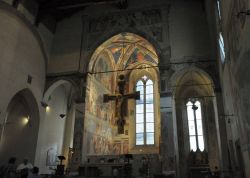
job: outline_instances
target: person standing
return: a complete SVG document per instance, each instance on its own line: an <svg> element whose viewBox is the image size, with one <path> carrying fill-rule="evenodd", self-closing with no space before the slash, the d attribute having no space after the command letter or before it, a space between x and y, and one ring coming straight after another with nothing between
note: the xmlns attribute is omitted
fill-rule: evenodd
<svg viewBox="0 0 250 178"><path fill-rule="evenodd" d="M27 177L30 178L39 178L38 172L39 174L39 168L35 166L34 168L33 166L32 173Z"/></svg>
<svg viewBox="0 0 250 178"><path fill-rule="evenodd" d="M16 178L16 166L15 161L16 163L16 157L11 157L8 162L9 163L1 167L0 175L1 175L0 177L3 178Z"/></svg>
<svg viewBox="0 0 250 178"><path fill-rule="evenodd" d="M29 172L33 169L33 165L30 163L29 163L27 158L26 157L23 161L23 163L19 164L17 168L17 172L20 174L20 178L27 178L29 174Z"/></svg>

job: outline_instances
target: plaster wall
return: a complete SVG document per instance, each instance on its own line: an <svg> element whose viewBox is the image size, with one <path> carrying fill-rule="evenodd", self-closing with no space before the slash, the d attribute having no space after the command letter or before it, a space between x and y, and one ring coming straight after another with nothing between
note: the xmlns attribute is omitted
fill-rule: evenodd
<svg viewBox="0 0 250 178"><path fill-rule="evenodd" d="M171 6L169 17L169 29L171 49L171 61L182 61L186 59L200 59L198 58L205 59L210 59L212 54L211 53L210 38L205 9L203 9L203 4L198 1L185 1L187 2L179 1L175 1Z"/></svg>
<svg viewBox="0 0 250 178"><path fill-rule="evenodd" d="M169 1L163 2L157 1L148 3L155 7L166 10L169 4L171 4L169 14L169 18L167 13L163 15L162 19L163 29L162 35L163 41L158 41L158 43L163 51L169 46L169 41L171 44L171 50L172 60L182 60L186 58L196 58L209 59L211 56L210 38L205 9L203 9L202 3L195 1L183 2L185 1L178 1L169 3ZM82 65L88 61L91 56L89 53L91 54L92 47L98 47L98 42L113 32L118 31L122 32L122 29L117 25L110 29L110 32L105 31L108 29L103 29L102 33L96 34L96 38L93 38L94 42L90 41L93 34L88 34L87 16L91 13L91 17L106 15L107 14L119 12L118 10L112 7L108 6L104 8L104 6L98 6L95 8L89 7L84 11L74 15L58 23L52 50L51 58L48 69L48 73L72 72L78 70L79 64L80 52L81 50L81 55ZM143 6L140 1L129 1L129 5L128 10L122 11L123 14L125 11L134 12L138 11L138 5ZM152 32L147 30L142 33L147 37L152 38ZM141 28L139 27L133 27L129 29L136 31ZM153 44L154 48L158 48L159 46ZM165 58L159 60L167 60L167 58L162 57ZM128 29L126 24L124 29ZM168 34L170 37L170 42L168 38ZM81 46L81 39L83 40ZM87 45L92 43L92 45ZM148 8L150 8L148 4Z"/></svg>
<svg viewBox="0 0 250 178"><path fill-rule="evenodd" d="M0 57L1 61L0 68L0 79L1 83L0 90L1 95L0 110L1 112L0 119L2 123L3 121L8 104L13 96L19 91L25 88L29 88L33 93L38 103L42 97L45 80L45 60L42 51L38 42L34 35L21 19L13 14L9 13L4 10L0 8L0 39L1 37L0 46ZM28 75L32 76L32 80L31 84L27 84Z"/></svg>
<svg viewBox="0 0 250 178"><path fill-rule="evenodd" d="M76 14L71 17L64 20L58 23L52 46L51 53L50 61L48 67L48 73L73 72L72 71L78 70L80 57L81 42L82 36L82 26L83 21L80 14Z"/></svg>
<svg viewBox="0 0 250 178"><path fill-rule="evenodd" d="M104 17L102 16L113 14L113 16L118 16L117 19L122 17L116 14L121 13L130 13L138 11L138 4L131 1L127 10L120 10L111 6L99 6L95 7L89 6L86 10L72 16L58 23L52 50L51 60L48 69L48 73L72 72L78 70L79 64L79 59L81 54L81 71L82 67L86 68L91 57L92 53L100 44L112 36L124 31L133 32L140 32L142 31L137 29L141 27L128 27L129 24L124 24L122 29L120 25L109 26L100 32L96 33L89 33L88 30L89 26L92 22L90 19L93 18ZM149 4L155 4L154 7L166 9L168 2L160 3L157 1L158 3L149 2ZM148 31L147 33L146 31L142 33L150 36L152 32ZM166 30L162 33L167 33L167 27ZM164 4L163 8L159 5ZM146 7L149 9L152 7L148 6ZM166 19L165 13L163 19ZM141 6L139 9L142 10ZM135 33L139 35L141 34Z"/></svg>
<svg viewBox="0 0 250 178"><path fill-rule="evenodd" d="M48 63L51 55L51 53L52 47L54 39L54 34L49 30L48 29L44 24L40 23L38 27L37 28L38 33L39 33L45 49L46 55L48 58Z"/></svg>
<svg viewBox="0 0 250 178"><path fill-rule="evenodd" d="M3 124L7 116L7 107L15 94L24 89L28 88L34 96L40 113L39 114L40 120L42 123L44 111L40 104L43 94L45 82L45 57L43 51L36 34L33 29L29 26L27 21L19 16L16 12L7 10L4 4L0 3L0 40L0 58L1 62L0 67L0 79L1 83L0 90L1 95L0 108L0 123ZM32 79L30 85L27 81L29 75ZM19 158L18 157L19 161L24 158ZM34 161L32 155L32 162ZM0 130L2 130L1 126ZM39 128L37 131L41 129Z"/></svg>
<svg viewBox="0 0 250 178"><path fill-rule="evenodd" d="M23 14L26 18L26 19L30 21L30 23L34 24L35 18L35 16L26 8L24 4L19 4L18 9L19 12ZM38 9L38 4L34 3L33 2L34 6L33 4L33 9Z"/></svg>
<svg viewBox="0 0 250 178"><path fill-rule="evenodd" d="M61 119L60 114L66 114L67 116L66 102L67 104L66 92L65 87L62 85L56 88L51 94L49 98L50 98L47 104L49 105L49 109L47 109L44 118L40 123L40 128L41 128L39 133L37 149L37 158L36 165L38 165L40 170L40 173L47 174L52 172L52 170L48 168L52 165L52 167L57 165L57 162L48 162L48 152L51 148L52 149L56 152L51 156L55 157L59 155L63 155L65 153L63 152L64 134L65 128L66 118L62 118ZM66 141L65 145L69 144Z"/></svg>
<svg viewBox="0 0 250 178"><path fill-rule="evenodd" d="M9 10L9 13L13 13L18 16L31 26L32 25L34 25L37 13L38 13L38 4L36 1L30 0L26 0L19 4L17 8L17 9L12 6L13 0L2 0L4 1L0 1L0 6L3 6L4 9ZM31 29L37 31L38 33L36 34L39 41L41 37L43 44L39 44L42 45L44 47L46 55L46 58L49 58L54 35L53 32L48 29L44 24L45 23L39 23L37 27L32 26L33 29Z"/></svg>

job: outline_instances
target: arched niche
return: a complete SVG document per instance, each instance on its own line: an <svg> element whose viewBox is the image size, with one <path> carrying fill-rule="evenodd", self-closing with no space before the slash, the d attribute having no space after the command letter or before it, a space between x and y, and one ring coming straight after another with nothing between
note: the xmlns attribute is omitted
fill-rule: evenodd
<svg viewBox="0 0 250 178"><path fill-rule="evenodd" d="M43 121L43 129L40 133L42 136L39 144L42 148L42 152L40 153L41 159L39 160L41 165L41 172L45 173L49 173L52 171L48 168L57 164L55 161L57 160L56 155L62 155L66 157L65 165L68 166L68 158L69 148L73 147L74 124L75 122L75 100L79 92L79 88L77 88L74 82L61 79L53 82L48 88L44 95L42 103L45 113L45 117ZM48 156L51 150L53 150L53 155L50 156L50 158Z"/></svg>
<svg viewBox="0 0 250 178"><path fill-rule="evenodd" d="M37 103L35 97L29 89L23 89L14 95L9 104L7 109L7 113L2 132L1 137L1 144L0 153L1 161L6 162L9 157L13 156L17 157L17 162L22 162L23 158L28 158L30 162L34 163L37 143L38 134L40 118L39 117L39 111Z"/></svg>
<svg viewBox="0 0 250 178"><path fill-rule="evenodd" d="M129 91L130 93L134 92L136 87L136 83L144 77L146 76L147 78L153 82L153 87L154 95L153 93L154 103L153 101L154 109L154 138L155 142L154 145L146 146L137 146L136 143L135 132L136 134L135 108L136 101L132 100L128 101L128 113L130 113L128 117L129 121L128 129L129 131L129 139L130 137L129 145L130 153L137 154L149 154L160 153L159 150L161 134L161 127L160 106L159 83L158 85L159 77L159 71L158 67L155 67L155 64L147 61L143 62L145 63L137 63L129 67L128 69L133 69L128 72L129 78Z"/></svg>
<svg viewBox="0 0 250 178"><path fill-rule="evenodd" d="M216 98L214 91L214 83L211 78L207 73L200 69L194 67L190 67L181 71L178 73L173 75L171 86L172 88L174 98L175 118L175 126L174 131L177 138L175 145L177 153L177 163L179 170L180 177L187 175L190 170L190 167L203 163L209 167L213 170L215 166L219 167L219 149L218 145L216 124L217 110L214 108L217 107L216 102ZM201 108L202 124L204 143L205 147L204 152L204 160L203 156L200 162L195 157L195 161L189 161L194 157L191 157L195 154L192 154L189 137L189 125L187 109L187 103L195 100L201 103Z"/></svg>
<svg viewBox="0 0 250 178"><path fill-rule="evenodd" d="M146 74L153 79L155 83L154 87L158 89L158 79L159 75L158 66L157 67L159 61L157 53L153 45L152 45L145 39L139 35L127 32L123 32L113 36L96 48L96 49L92 56L88 66L89 76L88 74L87 82L85 116L84 131L84 144L87 148L83 150L83 154L86 157L92 157L100 155L113 155L127 153L140 153L138 148L136 152L132 152L130 144L130 133L136 135L131 126L134 121L129 108L126 116L125 134L117 134L117 128L115 114L115 101L111 101L107 103L103 103L103 95L106 94L112 94L110 95L118 94L118 88L117 84L120 73L125 76L125 93L134 92L133 86L135 85L135 80ZM159 133L154 137L157 142L149 152L154 153L158 152L159 140ZM156 113L157 123L155 130L159 130L159 108ZM157 98L160 95L156 92ZM159 103L158 99L155 100Z"/></svg>

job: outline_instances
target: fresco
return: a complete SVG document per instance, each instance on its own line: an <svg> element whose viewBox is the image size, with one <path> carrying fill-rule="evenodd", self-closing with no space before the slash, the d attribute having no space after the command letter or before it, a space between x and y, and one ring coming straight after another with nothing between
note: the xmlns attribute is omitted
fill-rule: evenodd
<svg viewBox="0 0 250 178"><path fill-rule="evenodd" d="M110 61L109 57L105 55L100 55L96 62L94 72L96 72L96 74L94 74L95 79L99 81L101 85L111 92L114 91L115 83L114 84L115 80L114 75L116 75L112 72L105 73L108 71L112 71L114 70Z"/></svg>
<svg viewBox="0 0 250 178"><path fill-rule="evenodd" d="M114 43L116 44L111 44L108 48L109 50L112 54L114 60L116 64L117 64L123 52L124 54L125 50L128 46L128 45L121 43Z"/></svg>
<svg viewBox="0 0 250 178"><path fill-rule="evenodd" d="M123 154L128 154L129 152L129 143L128 139L126 140L124 140L123 143Z"/></svg>
<svg viewBox="0 0 250 178"><path fill-rule="evenodd" d="M113 70L112 64L109 59L107 55L102 54L96 59L94 71L98 74L94 74L89 77L85 103L86 103L85 108L85 120L84 124L85 132L85 143L83 147L87 147L87 155L104 155L113 154L113 138L114 134L113 132L115 124L115 119L114 102L103 103L103 94L111 94L115 89L115 77L113 73L97 73L100 72L109 71Z"/></svg>
<svg viewBox="0 0 250 178"><path fill-rule="evenodd" d="M86 139L83 148L86 147L87 151L87 155L119 155L124 153L124 152L128 153L128 141L114 141L113 139L117 134L117 129L116 125L114 105L115 105L115 100L107 103L103 103L103 97L104 93L111 92L103 87L101 83L93 76L89 85L89 90L87 90L86 98L85 117L85 129Z"/></svg>
<svg viewBox="0 0 250 178"><path fill-rule="evenodd" d="M157 64L157 62L148 54L144 51L138 48L135 48L133 52L125 64L125 68L132 64L134 64L136 62L142 62L146 61L150 62L154 64Z"/></svg>
<svg viewBox="0 0 250 178"><path fill-rule="evenodd" d="M112 138L113 136L111 127L107 125L95 122L94 120L89 120L89 121L87 124L87 133L86 131L87 137L87 151L88 155L103 155L112 154L113 146L112 142Z"/></svg>
<svg viewBox="0 0 250 178"><path fill-rule="evenodd" d="M114 106L114 102L105 103L104 105L103 100L103 96L105 92L104 92L102 88L94 87L90 87L92 88L90 92L87 93L86 100L86 112L87 114L92 116L93 117L106 122L106 124L113 126L115 125L115 111L113 110Z"/></svg>
<svg viewBox="0 0 250 178"><path fill-rule="evenodd" d="M128 139L124 139L126 140L118 140L114 141L113 146L113 153L114 155L127 154L129 153L129 144Z"/></svg>
<svg viewBox="0 0 250 178"><path fill-rule="evenodd" d="M113 154L115 155L119 155L122 153L121 150L122 152L121 147L121 142L119 141L118 143L118 141L114 143L113 146Z"/></svg>
<svg viewBox="0 0 250 178"><path fill-rule="evenodd" d="M115 101L111 101L107 103L103 103L103 94L115 94L117 86L117 74L116 70L124 69L138 62L142 63L147 62L154 64L158 64L158 59L153 46L143 38L134 34L128 33L121 33L111 38L98 47L92 56L89 65L89 73L86 92L85 105L84 135L83 150L86 150L86 155L116 155L129 153L129 142L128 138L122 137L122 138L117 135L117 130L115 114Z"/></svg>

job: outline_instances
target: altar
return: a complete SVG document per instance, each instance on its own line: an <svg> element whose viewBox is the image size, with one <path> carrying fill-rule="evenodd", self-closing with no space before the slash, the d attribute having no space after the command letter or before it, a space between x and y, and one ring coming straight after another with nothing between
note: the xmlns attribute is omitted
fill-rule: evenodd
<svg viewBox="0 0 250 178"><path fill-rule="evenodd" d="M85 164L79 167L79 174L80 176L93 177L114 177L116 176L121 177L125 177L127 175L131 168L131 164L125 163L85 163Z"/></svg>

